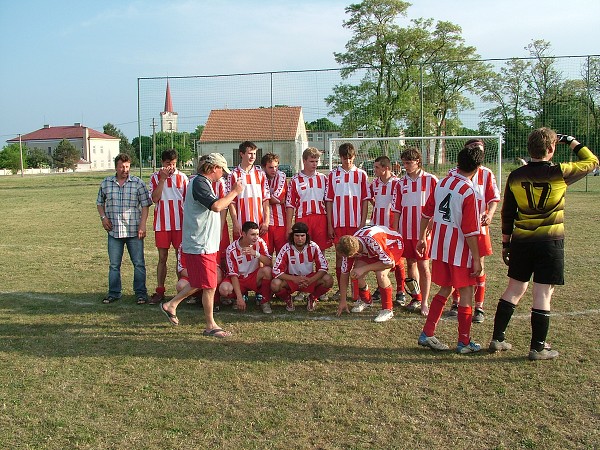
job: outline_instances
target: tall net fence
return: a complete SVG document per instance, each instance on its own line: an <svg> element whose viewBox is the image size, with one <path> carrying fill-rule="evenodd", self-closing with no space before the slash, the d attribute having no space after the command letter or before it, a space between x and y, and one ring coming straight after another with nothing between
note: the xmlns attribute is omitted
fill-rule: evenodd
<svg viewBox="0 0 600 450"><path fill-rule="evenodd" d="M274 72L204 76L138 78L138 139L134 142L143 166L155 165L163 149L174 148L179 151L181 161L193 167L197 156L209 151L220 151L233 166L236 162L236 148L242 140L260 141L261 154L271 151L277 153L287 139L298 152L305 146L318 147L324 154L324 161L328 160L332 139L392 136L449 136L502 135L502 163L507 165L505 175L522 158L527 159L526 140L531 129L546 125L561 133L574 135L594 151L600 149L600 55L582 56L473 61L445 61L411 67L402 72L405 79L401 86L384 85L390 95L383 95L376 74L366 69L336 69ZM285 136L278 121L210 124L211 110L259 110L301 106L300 125ZM554 160L559 162L572 160L573 154L561 147ZM290 164L292 170L299 170L300 159L297 155L281 163ZM173 115L165 114L168 82ZM238 135L227 135L236 125ZM243 131L244 138L239 135L240 125Z"/></svg>

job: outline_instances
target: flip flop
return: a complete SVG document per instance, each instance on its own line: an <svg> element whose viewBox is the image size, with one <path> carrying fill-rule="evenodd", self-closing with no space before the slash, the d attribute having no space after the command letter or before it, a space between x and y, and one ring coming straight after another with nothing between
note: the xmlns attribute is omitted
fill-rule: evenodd
<svg viewBox="0 0 600 450"><path fill-rule="evenodd" d="M219 328L215 328L215 329L208 330L204 330L203 332L203 336L219 338L224 338L230 336L231 336L232 333L228 331L224 331L224 330ZM220 333L222 334L217 334Z"/></svg>
<svg viewBox="0 0 600 450"><path fill-rule="evenodd" d="M109 304L114 302L118 300L119 299L111 296L106 296L102 301L103 304Z"/></svg>
<svg viewBox="0 0 600 450"><path fill-rule="evenodd" d="M159 306L161 311L166 315L168 319L171 324L176 326L180 324L179 323L177 316L164 309L163 305L165 304L161 302Z"/></svg>

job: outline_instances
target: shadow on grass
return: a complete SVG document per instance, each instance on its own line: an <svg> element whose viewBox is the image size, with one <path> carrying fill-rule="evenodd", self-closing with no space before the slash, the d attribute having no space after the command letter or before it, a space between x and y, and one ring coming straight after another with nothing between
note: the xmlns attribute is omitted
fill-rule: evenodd
<svg viewBox="0 0 600 450"><path fill-rule="evenodd" d="M2 313L0 332L4 352L39 357L133 357L190 360L207 360L213 362L292 362L313 361L327 363L349 362L403 364L457 363L464 364L469 361L498 365L523 360L522 354L503 355L501 359L484 351L473 355L455 355L452 351L439 353L416 346L416 337L422 321L394 321L383 324L376 324L365 318L359 321L355 315L339 319L318 321L304 313L288 315L283 319L263 316L258 319L239 313L227 312L215 315L217 322L235 333L227 339L202 337L203 319L202 309L196 305L180 305L179 315L182 325L175 327L170 325L157 306L135 305L134 300L125 298L111 305L102 305L96 296L84 295L29 294L18 296L0 293L0 309ZM325 310L334 310L331 303ZM369 342L363 342L366 334Z"/></svg>

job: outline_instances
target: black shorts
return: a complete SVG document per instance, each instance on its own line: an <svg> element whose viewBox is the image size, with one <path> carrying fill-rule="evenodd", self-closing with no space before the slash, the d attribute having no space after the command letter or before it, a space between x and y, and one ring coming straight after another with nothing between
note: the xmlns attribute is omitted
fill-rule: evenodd
<svg viewBox="0 0 600 450"><path fill-rule="evenodd" d="M529 243L515 243L511 242L510 251L510 259L508 273L509 277L522 282L529 282L533 273L533 282L543 284L560 285L564 285L564 240L554 240Z"/></svg>

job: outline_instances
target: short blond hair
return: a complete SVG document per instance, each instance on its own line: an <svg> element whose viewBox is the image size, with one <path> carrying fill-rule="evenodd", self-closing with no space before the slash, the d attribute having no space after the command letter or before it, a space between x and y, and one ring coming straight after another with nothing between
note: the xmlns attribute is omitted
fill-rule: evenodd
<svg viewBox="0 0 600 450"><path fill-rule="evenodd" d="M302 156L305 161L309 159L310 158L318 158L320 159L322 152L318 149L314 147L309 147L304 150L304 151Z"/></svg>
<svg viewBox="0 0 600 450"><path fill-rule="evenodd" d="M340 237L339 241L336 247L336 251L343 256L347 257L351 257L360 251L360 244L358 238L350 235L346 235L341 237Z"/></svg>

